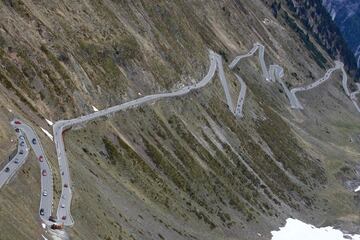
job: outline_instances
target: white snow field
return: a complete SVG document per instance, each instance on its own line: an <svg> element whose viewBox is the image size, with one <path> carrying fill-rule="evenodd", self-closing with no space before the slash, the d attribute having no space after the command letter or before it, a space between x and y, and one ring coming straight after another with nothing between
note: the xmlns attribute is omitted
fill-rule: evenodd
<svg viewBox="0 0 360 240"><path fill-rule="evenodd" d="M296 219L288 218L284 227L281 227L279 231L271 231L272 236L272 240L360 240L360 235L356 234L355 235L345 234L339 230L335 229L332 227L328 227L318 228L312 225L308 224Z"/></svg>

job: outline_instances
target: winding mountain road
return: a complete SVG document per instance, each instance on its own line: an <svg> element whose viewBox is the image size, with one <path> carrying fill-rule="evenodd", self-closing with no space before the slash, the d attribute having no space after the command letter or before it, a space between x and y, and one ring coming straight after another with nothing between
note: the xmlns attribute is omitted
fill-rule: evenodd
<svg viewBox="0 0 360 240"><path fill-rule="evenodd" d="M25 141L23 132L18 128L14 122L13 121L11 125L12 125L16 131L16 133L18 140L18 145L16 154L5 166L0 172L0 189L3 185L7 184L17 171L25 162L27 158L29 151L26 141Z"/></svg>
<svg viewBox="0 0 360 240"><path fill-rule="evenodd" d="M228 85L224 72L221 56L210 50L209 52L210 66L208 72L203 79L194 85L186 86L173 92L149 95L118 105L83 116L74 119L57 121L53 126L54 140L56 148L58 159L61 175L61 181L63 186L67 185L69 187L63 187L59 204L57 211L57 216L64 225L71 226L74 222L70 210L71 206L72 190L70 173L62 135L63 131L75 125L81 124L90 121L99 117L105 116L113 113L135 107L164 98L176 97L188 94L191 91L205 87L214 77L216 70L218 70L218 75L224 90L229 110L234 113L233 109L234 109ZM64 221L63 216L68 216Z"/></svg>
<svg viewBox="0 0 360 240"><path fill-rule="evenodd" d="M344 65L342 62L336 61L335 62L335 67L331 68L327 71L323 77L312 83L308 85L291 89L291 94L293 94L294 101L290 101L291 103L291 107L295 109L303 109L302 105L296 96L296 92L306 91L310 90L329 80L333 72L339 69L342 71L342 85L345 92L347 96L351 96L347 85L347 75L344 69Z"/></svg>
<svg viewBox="0 0 360 240"><path fill-rule="evenodd" d="M235 111L235 116L239 118L242 118L243 116L243 106L245 98L247 87L245 83L241 77L239 75L235 74L235 75L238 80L240 84L240 93L238 99L237 105Z"/></svg>
<svg viewBox="0 0 360 240"><path fill-rule="evenodd" d="M265 62L264 55L265 48L263 45L259 43L255 43L253 48L246 54L237 56L229 65L229 68L232 69L236 67L242 59L249 57L250 57L255 54L256 51L259 50L259 54L258 56L264 79L268 82L274 82L278 81L281 85L291 104L292 105L297 103L298 101L295 95L291 93L286 85L282 80L282 79L284 75L284 70L281 66L277 65L270 65L268 69ZM246 89L246 86L244 82L242 82L245 87Z"/></svg>
<svg viewBox="0 0 360 240"><path fill-rule="evenodd" d="M259 51L259 55L258 55L263 75L266 81L273 81L270 76L264 59L264 54L265 48L262 44L258 43L255 43L252 49L246 54L237 56L229 65L229 68L232 69L243 59L246 58L253 56L258 49Z"/></svg>
<svg viewBox="0 0 360 240"><path fill-rule="evenodd" d="M358 95L360 92L360 84L358 83L356 83L356 85L358 89L359 90L353 91L355 92L350 93L350 98L356 108L358 112L360 112L360 108L358 103L358 99L356 95Z"/></svg>
<svg viewBox="0 0 360 240"><path fill-rule="evenodd" d="M54 140L60 173L62 188L61 194L58 206L56 211L57 223L67 226L73 225L74 221L71 213L72 185L69 166L64 144L63 136L63 132L75 125L79 125L103 116L122 111L165 98L177 97L185 95L192 91L205 87L211 81L215 75L216 71L224 91L227 104L229 109L236 117L243 118L243 108L247 87L243 79L239 75L235 75L240 84L240 90L236 106L234 106L223 67L222 57L209 49L209 54L210 66L207 73L201 81L172 92L149 95L83 116L68 120L59 120L53 126ZM237 56L230 64L228 68L233 69L242 59L253 56L258 49L260 51L258 56L263 76L267 82L279 82L283 88L293 108L303 109L295 94L296 92L305 91L312 89L329 79L333 71L340 69L343 71L343 87L346 93L354 103L360 113L356 95L360 92L360 84L356 92L350 93L347 87L347 76L342 63L337 61L335 67L328 70L323 78L307 86L295 88L290 91L282 79L284 75L284 71L282 67L278 65L270 65L268 68L265 62L264 55L265 47L259 43L255 43L252 49L246 54ZM16 127L18 136L24 138L24 134L39 160L41 171L41 189L40 216L43 222L50 225L49 218L52 214L53 192L53 182L52 173L39 139L33 129L19 120L16 119L10 123ZM7 183L10 179L25 161L28 154L28 149L26 143L18 146L18 151L14 158L10 161L0 173L0 187ZM23 154L19 153L23 150ZM8 166L9 170L5 170Z"/></svg>
<svg viewBox="0 0 360 240"><path fill-rule="evenodd" d="M40 141L38 137L33 129L23 122L18 119L14 119L11 124L16 130L19 140L19 145L17 154L14 157L6 166L10 168L9 172L2 170L0 173L0 179L9 178L23 165L27 157L28 153L28 148L25 140L25 136L31 147L34 152L39 163L40 168L41 180L41 197L39 211L39 215L43 222L49 224L49 218L52 212L53 196L53 181L52 172L49 164L47 160ZM19 154L21 150L24 154ZM0 187L3 185L1 183Z"/></svg>
<svg viewBox="0 0 360 240"><path fill-rule="evenodd" d="M116 112L139 106L143 104L165 98L176 97L188 94L190 91L199 89L205 87L214 77L216 70L224 91L229 110L237 117L243 117L242 111L247 87L244 81L237 75L236 76L240 83L241 87L236 107L234 106L231 97L227 79L226 79L223 67L222 57L218 54L209 49L209 54L210 66L208 72L202 80L192 85L183 87L180 89L173 92L149 95L118 105L70 120L61 120L56 122L53 126L54 141L56 148L61 175L62 191L60 200L57 211L57 216L63 224L69 226L74 223L70 210L71 206L72 190L70 172L62 135L63 131L72 127L72 126L81 124L103 116L105 116ZM265 47L259 43L255 43L253 48L246 54L237 56L229 66L230 70L238 64L240 60L253 55L259 49L259 59L265 80L269 82L273 82L277 79L281 79L284 74L283 68L277 65L270 65L269 72L264 59L264 51ZM284 83L283 86L287 89Z"/></svg>

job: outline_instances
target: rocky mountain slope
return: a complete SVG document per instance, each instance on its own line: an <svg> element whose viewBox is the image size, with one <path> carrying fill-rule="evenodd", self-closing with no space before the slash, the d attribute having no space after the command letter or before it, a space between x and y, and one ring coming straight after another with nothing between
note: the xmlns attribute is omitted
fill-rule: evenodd
<svg viewBox="0 0 360 240"><path fill-rule="evenodd" d="M113 115L67 131L64 136L74 187L72 210L75 225L65 230L72 239L270 239L270 231L280 226L288 216L300 218L316 225L333 224L350 231L358 231L359 216L354 212L359 211L358 196L353 193L353 184L358 177L356 169L359 165L359 114L340 88L341 74L334 75L332 80L311 92L300 94L305 110L291 110L280 85L265 83L257 58L245 59L234 71L226 67L234 57L249 50L255 41L261 42L266 48L266 61L284 66L287 86L298 86L319 79L334 62L331 58L306 31L288 9L282 9L282 14L288 17L274 19L272 10L261 0L247 1L123 1L51 1L7 0L0 3L0 158L4 163L16 146L9 121L16 116L27 122L38 132L54 172L56 202L59 196L59 175L53 142L41 132L40 127L51 130L45 119L53 121L72 118L91 112L92 106L101 109L148 94L163 92L200 80L209 68L208 48L222 55L234 102L239 89L234 73L240 74L248 86L243 119L236 119L226 106L225 96L217 78L206 88L175 99L168 99ZM27 163L6 187L0 190L0 227L1 239L40 239L43 233L38 215L38 205L40 190L40 172L35 156L31 153Z"/></svg>
<svg viewBox="0 0 360 240"><path fill-rule="evenodd" d="M323 0L323 4L326 8L330 14L332 18L336 23L344 37L346 41L355 55L357 62L358 67L360 67L360 2L356 0Z"/></svg>
<svg viewBox="0 0 360 240"><path fill-rule="evenodd" d="M317 42L334 58L341 59L345 64L350 74L359 78L359 72L357 68L357 62L352 51L343 37L340 30L332 20L326 9L322 4L321 0L280 0L268 1L264 0L264 2L271 6L274 16L279 16L289 21L287 13L300 20L302 26L307 32L308 34L312 35ZM282 13L282 9L287 9L286 14ZM298 31L294 26L294 31ZM306 35L304 39L306 42Z"/></svg>

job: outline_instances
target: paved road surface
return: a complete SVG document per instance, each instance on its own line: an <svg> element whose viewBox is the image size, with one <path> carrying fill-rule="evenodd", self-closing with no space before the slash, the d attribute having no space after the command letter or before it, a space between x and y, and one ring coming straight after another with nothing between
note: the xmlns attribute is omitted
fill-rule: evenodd
<svg viewBox="0 0 360 240"><path fill-rule="evenodd" d="M291 106L300 104L294 93L292 93L284 82L283 83L282 77L284 76L284 72L283 68L277 65L271 65L270 68L270 72L272 77L279 82L283 89L289 101Z"/></svg>
<svg viewBox="0 0 360 240"><path fill-rule="evenodd" d="M335 67L331 68L327 71L323 77L312 83L308 85L300 87L293 88L290 92L293 94L293 98L297 99L290 103L291 107L295 109L303 109L303 107L299 100L297 98L296 95L297 92L306 91L310 90L329 80L333 72L339 69L341 70L343 74L342 83L343 88L347 96L350 96L349 90L347 84L347 75L344 69L344 65L342 62L336 61L335 62Z"/></svg>
<svg viewBox="0 0 360 240"><path fill-rule="evenodd" d="M7 184L20 167L23 165L27 158L28 154L28 150L29 150L22 131L14 124L15 125L11 125L16 129L16 134L18 138L18 143L17 152L15 156L10 160L0 172L0 189L3 185Z"/></svg>
<svg viewBox="0 0 360 240"><path fill-rule="evenodd" d="M238 75L237 78L240 83L241 88L238 99L237 105L234 107L223 68L222 60L221 56L209 50L210 67L205 77L199 82L189 86L186 86L176 91L168 93L156 94L146 96L118 105L70 120L61 120L56 122L53 126L54 140L56 148L61 175L62 189L61 196L57 211L57 215L58 219L68 226L74 223L71 212L72 187L68 161L66 154L62 135L63 131L75 125L81 124L90 121L99 117L108 115L120 111L139 106L140 105L164 98L181 96L189 93L190 91L204 87L212 80L215 74L216 70L218 70L218 75L223 88L229 109L235 116L239 117L243 116L242 110L246 92L246 84ZM270 76L264 60L264 46L258 43L255 43L253 49L251 49L249 53L236 57L229 66L230 68L234 68L241 59L252 56L259 48L259 58L264 78L268 81L274 81L278 78L279 80L283 75L283 69L277 65L271 65L270 68L273 77ZM66 220L60 220L65 216Z"/></svg>
<svg viewBox="0 0 360 240"><path fill-rule="evenodd" d="M348 77L346 72L344 68L344 64L341 62L339 62L340 66L341 66L342 76L342 86L344 90L346 95L350 97L350 93L351 94L349 89L348 86L347 81L348 83ZM335 62L337 62L336 60Z"/></svg>
<svg viewBox="0 0 360 240"><path fill-rule="evenodd" d="M218 74L225 93L225 95L229 109L233 114L234 112L234 108L228 85L227 78L226 80L225 74L223 69L222 58L221 56L212 52L211 54L214 54L215 58L216 56L218 70ZM209 82L211 80L210 78Z"/></svg>
<svg viewBox="0 0 360 240"><path fill-rule="evenodd" d="M71 207L72 189L70 173L62 135L63 131L75 125L81 124L90 121L99 117L108 115L120 111L139 106L143 104L165 98L182 96L193 90L199 89L206 86L214 77L216 70L218 70L218 75L224 90L228 106L231 112L235 114L233 109L234 109L227 81L224 72L221 56L209 50L210 67L205 77L200 81L194 85L186 86L178 90L173 92L149 95L118 105L83 116L74 119L57 121L53 126L54 140L61 174L62 190L61 196L57 212L58 219L67 226L72 225L74 222L70 212ZM244 98L244 89L239 96ZM63 216L67 216L65 220L61 220ZM63 187L66 183L68 187Z"/></svg>
<svg viewBox="0 0 360 240"><path fill-rule="evenodd" d="M235 116L239 118L242 118L243 116L243 106L245 98L247 87L245 83L241 77L236 74L235 74L240 84L240 93L238 99L237 105L235 111Z"/></svg>
<svg viewBox="0 0 360 240"><path fill-rule="evenodd" d="M5 173L5 169L1 171L0 179L2 179L2 174L9 174L9 173L14 174L20 167L25 161L28 154L28 148L25 139L25 137L32 148L35 154L40 166L41 186L41 197L39 211L39 215L41 209L43 209L43 213L40 217L44 223L50 224L48 220L51 215L52 211L53 197L53 181L52 172L47 160L40 141L33 129L19 119L15 119L10 123L15 129L19 129L19 133L17 133L19 137L19 145L18 153L15 156L11 161L9 167L11 171L7 173ZM25 151L23 155L18 155L21 150ZM19 164L15 164L16 159L20 160ZM22 146L20 146L21 141L25 144Z"/></svg>
<svg viewBox="0 0 360 240"><path fill-rule="evenodd" d="M205 87L213 78L217 70L218 75L224 91L229 110L237 117L243 117L242 111L247 88L245 83L240 77L236 75L241 87L236 107L233 104L228 85L225 75L221 56L210 50L209 52L210 66L208 72L202 80L192 85L186 86L173 92L149 95L118 105L70 120L59 120L53 126L54 139L60 172L62 186L62 190L60 199L56 214L58 223L70 226L74 224L71 213L72 185L68 163L63 140L63 131L75 125L82 124L97 118L138 106L164 98L177 97L187 94L191 91ZM337 62L335 67L328 70L324 77L313 83L304 87L295 88L290 91L281 79L284 75L284 69L277 65L270 65L268 69L265 63L264 56L264 46L256 42L253 47L247 54L236 57L229 66L231 69L235 67L241 59L252 56L259 49L259 60L265 81L274 82L278 81L284 89L293 108L303 108L295 95L296 92L309 90L328 80L332 72L338 69L342 69L343 73L343 86L346 93L355 104L360 113L360 109L356 102L356 94L360 93L360 85L358 85L359 90L350 94L347 88L347 76L344 70L342 62ZM40 209L44 209L44 213L40 218L47 224L51 224L48 219L52 212L53 188L53 182L52 173L39 140L34 131L27 124L21 123L16 125L19 130L19 135L25 135L28 140L38 159L42 156L43 161L39 162L41 170L41 196ZM26 143L19 147L17 155L7 164L9 171L4 170L0 172L0 187L8 181L25 160L28 153ZM24 150L23 158L18 155L21 149ZM15 158L19 158L19 163L15 163ZM15 122L20 120L14 120L11 125L15 125ZM46 176L42 173L46 170ZM35 138L36 144L32 143ZM43 194L45 190L48 194Z"/></svg>
<svg viewBox="0 0 360 240"><path fill-rule="evenodd" d="M360 107L358 103L358 99L356 95L360 93L360 84L358 83L356 83L356 87L357 85L358 90L355 91L350 94L350 98L356 108L359 113L360 111Z"/></svg>
<svg viewBox="0 0 360 240"><path fill-rule="evenodd" d="M259 50L259 55L258 55L261 67L263 74L264 79L267 81L272 81L272 79L271 79L267 68L265 63L264 56L264 52L265 48L262 44L258 43L255 43L252 49L246 54L238 56L229 64L229 68L232 69L244 58L250 57L255 54L256 51Z"/></svg>
<svg viewBox="0 0 360 240"><path fill-rule="evenodd" d="M258 50L259 50L259 54L258 56L261 67L263 74L265 80L269 82L274 82L278 81L281 85L291 104L292 105L297 103L297 98L291 93L286 85L282 80L282 79L284 75L284 71L282 67L278 65L270 65L268 70L265 63L264 54L265 48L263 45L259 43L255 43L253 48L246 54L237 56L234 60L230 63L229 68L232 69L243 59L251 56ZM241 115L242 117L242 114L238 114L236 115ZM246 85L244 85L245 87L246 89Z"/></svg>
<svg viewBox="0 0 360 240"><path fill-rule="evenodd" d="M268 70L265 62L264 55L265 47L259 43L255 43L253 48L246 54L238 56L230 63L229 67L232 69L244 58L250 57L259 49L259 60L265 81L274 82L278 81L281 85L289 101L292 108L297 109L303 109L303 107L296 95L296 92L305 91L312 89L318 86L328 80L333 72L339 69L342 71L342 85L346 95L349 96L359 113L360 112L360 108L358 104L358 100L356 96L360 91L360 89L354 93L350 93L347 82L348 78L343 63L339 61L335 61L335 67L328 70L324 76L320 79L309 85L301 87L293 88L290 92L286 84L282 80L284 75L284 71L282 67L278 65L270 65Z"/></svg>

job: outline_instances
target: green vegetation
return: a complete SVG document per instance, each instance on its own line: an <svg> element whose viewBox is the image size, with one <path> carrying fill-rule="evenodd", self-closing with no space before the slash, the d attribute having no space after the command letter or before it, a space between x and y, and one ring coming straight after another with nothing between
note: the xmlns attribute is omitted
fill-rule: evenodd
<svg viewBox="0 0 360 240"><path fill-rule="evenodd" d="M248 85L245 119L236 119L225 104L224 94L217 79L201 90L193 91L186 96L164 100L100 118L83 128L66 132L65 142L73 179L76 184L72 209L76 225L69 229L70 238L94 239L168 239L179 234L178 238L203 239L210 235L212 239L235 238L242 235L244 239L252 239L253 229L289 214L297 214L303 210L315 209L312 193L322 188L321 184L326 182L321 164L310 156L287 124L276 112L289 115L274 85L265 87L256 55L238 68ZM290 16L288 20L297 33L285 32L279 35L280 25L262 25L263 11L250 1L211 1L207 3L159 0L154 3L142 1L92 1L82 4L76 1L56 4L22 1L34 11L31 21L26 21L13 8L2 5L5 17L13 17L12 21L3 21L1 28L5 40L0 39L0 45L6 45L4 50L0 47L0 61L4 67L0 69L0 83L12 92L34 105L43 100L38 108L45 112L41 118L68 119L85 113L92 104L99 107L110 106L136 98L138 92L144 95L199 80L206 74L209 62L207 48L213 49L225 59L231 59L236 52L251 46L253 38L261 39L270 50L266 56L268 62L282 61L285 70L293 76L289 81L295 83L295 79L310 75L298 65L314 56L319 57L320 64L325 64L324 56ZM26 180L30 186L38 186L39 178L31 178L39 173L26 172ZM338 165L334 173L348 174L351 170L344 165ZM22 104L15 95L10 109L20 113L18 104ZM34 221L37 225L38 212L24 209L24 215L34 212ZM9 206L13 211L13 203L6 198L2 212ZM38 122L31 110L26 113L34 124ZM11 221L23 228L17 214ZM44 148L52 153L53 147L44 141ZM224 64L224 69L231 79L232 71ZM10 187L6 192L10 189L14 199L21 200ZM282 22L280 7L274 6ZM305 45L298 46L297 34ZM1 230L6 230L6 221L2 221ZM296 51L305 52L299 60ZM235 24L243 19L247 19L246 24ZM233 85L233 93L239 91L238 86ZM313 68L313 76L318 75L317 68ZM32 193L39 198L38 190ZM38 202L31 209L38 209ZM58 185L55 193L61 193ZM23 33L18 30L30 28ZM16 187L27 185L15 183ZM295 40L286 36L295 35ZM345 125L343 130L352 130ZM18 235L10 237L21 239ZM19 41L14 38L18 33Z"/></svg>
<svg viewBox="0 0 360 240"><path fill-rule="evenodd" d="M74 85L69 76L67 73L66 69L64 67L60 62L57 57L55 57L53 53L47 49L48 48L44 45L40 45L42 46L40 48L42 52L46 54L52 65L55 69L60 75L62 80L64 81L67 88L74 89ZM60 82L58 81L57 81L56 85Z"/></svg>
<svg viewBox="0 0 360 240"><path fill-rule="evenodd" d="M286 4L293 16L297 18L317 42L317 43L323 47L332 58L336 58L340 55L342 60L352 76L357 78L360 77L360 72L357 68L356 59L352 52L345 41L342 34L339 29L331 18L326 9L321 3L321 1L316 0L306 0L300 1L294 4L294 1L288 0L284 0ZM308 42L307 37L300 33L300 38L304 40L307 47L311 52L315 53L313 50L312 44ZM295 32L298 32L298 27L294 26L293 21L290 20L287 13L283 10L285 19L290 21L288 22ZM355 33L345 33L345 37L348 34L352 35ZM317 53L314 56L320 57ZM321 66L319 63L323 62L322 60L317 63ZM356 30L360 28L352 28Z"/></svg>
<svg viewBox="0 0 360 240"><path fill-rule="evenodd" d="M96 84L104 87L104 89L110 89L124 94L127 83L124 78L125 77L119 68L118 63L122 66L129 64L133 60L140 56L139 51L138 45L135 39L125 37L123 40L115 43L111 43L95 44L91 42L83 41L79 41L79 48L80 54L83 58L83 60L91 65L97 76L94 80Z"/></svg>
<svg viewBox="0 0 360 240"><path fill-rule="evenodd" d="M179 74L169 65L160 59L154 58L150 63L151 72L153 73L157 80L158 84L166 89L171 89L176 81L178 81L180 78Z"/></svg>
<svg viewBox="0 0 360 240"><path fill-rule="evenodd" d="M129 34L127 34L123 36L118 40L112 44L112 47L115 51L115 58L119 64L124 64L129 61L137 59L140 60L142 59L142 54L140 50L140 46L134 36Z"/></svg>
<svg viewBox="0 0 360 240"><path fill-rule="evenodd" d="M204 105L208 110L209 114L213 111L217 113L210 116L220 125L228 126L232 132L236 134L240 143L235 149L242 158L258 175L276 196L292 207L298 208L298 204L294 200L294 196L306 197L305 190L293 182L270 156L262 150L258 143L255 143L245 128L241 127L239 122L236 121L222 104L214 100L210 99L208 105ZM296 176L300 176L309 172L308 168L313 168L308 175L312 175L310 179L303 177L299 177L310 185L325 181L321 168L313 161L305 159L302 164L304 152L302 152L294 139L294 145L297 152L291 152L287 144L287 139L291 138L292 134L286 123L280 117L275 115L269 108L265 111L268 115L267 122L257 122L257 131L268 144L273 151L275 156L275 160L286 164L286 170L291 171L290 166L303 166L290 173ZM269 190L264 191L276 205L280 203L273 197L269 196ZM277 129L283 129L284 132L280 135ZM289 153L289 157L285 156ZM276 134L272 131L277 131Z"/></svg>
<svg viewBox="0 0 360 240"><path fill-rule="evenodd" d="M31 11L28 8L24 3L23 0L11 0L9 1L4 1L5 5L12 8L13 9L18 13L21 17L29 19L31 15Z"/></svg>
<svg viewBox="0 0 360 240"><path fill-rule="evenodd" d="M13 85L9 79L0 72L0 83L3 85L8 89L13 89Z"/></svg>
<svg viewBox="0 0 360 240"><path fill-rule="evenodd" d="M161 151L143 137L143 141L146 148L146 152L147 154L159 169L165 174L169 176L169 177L176 185L178 187L184 191L188 191L190 187L187 178L186 178L178 171L176 166L172 166L174 165L168 160L170 159L166 159L162 152L163 152L167 151L163 148L161 148ZM170 153L167 153L168 157Z"/></svg>
<svg viewBox="0 0 360 240"><path fill-rule="evenodd" d="M269 107L264 107L264 111L268 117L267 120L260 123L257 129L262 138L269 146L276 157L284 166L285 170L290 171L293 175L297 177L304 183L311 185L313 184L312 179L316 180L317 183L325 184L326 178L323 169L313 160L303 150L299 145L294 137L292 137L291 130L281 117L274 112ZM287 136L287 140L285 141L280 138L283 136Z"/></svg>
<svg viewBox="0 0 360 240"><path fill-rule="evenodd" d="M249 220L253 219L251 212L249 211L246 203L239 198L238 194L242 195L247 202L255 204L257 195L256 191L247 180L239 181L237 172L232 170L235 169L230 164L229 159L218 150L217 151L215 156L211 155L209 151L203 147L193 135L188 130L177 116L173 115L169 120L169 121L180 137L180 138L184 140L192 150L203 161L204 161L211 170L211 172L208 172L205 178L209 178L209 173L213 183L214 182L217 189L211 188L211 191L215 191L215 195L219 198L217 191L221 189L223 198L227 197L234 208L243 213L246 214ZM194 164L192 164L190 168L194 168ZM189 166L191 165L187 164L185 165Z"/></svg>
<svg viewBox="0 0 360 240"><path fill-rule="evenodd" d="M32 98L34 98L34 94L24 80L24 76L22 72L8 59L4 57L2 57L2 63L5 67L6 71L6 73L5 73L0 70L0 83L4 85L7 89L10 89L14 91L15 95L19 98L21 102L26 104L30 109L36 113L38 113L37 109L33 106L33 104L29 101L27 97ZM26 98L21 91L18 89L25 90L27 94ZM10 80L8 76L12 76L12 80Z"/></svg>
<svg viewBox="0 0 360 240"><path fill-rule="evenodd" d="M0 57L1 57L3 53L3 49L5 46L6 42L3 36L0 35Z"/></svg>
<svg viewBox="0 0 360 240"><path fill-rule="evenodd" d="M111 141L106 138L103 138L103 142L105 146L105 148L109 156L111 164L115 165L117 160L120 159L121 159L121 157L116 148L111 142ZM84 150L84 152L87 152L87 149L86 151ZM86 148L82 148L84 149Z"/></svg>
<svg viewBox="0 0 360 240"><path fill-rule="evenodd" d="M132 184L143 190L145 195L151 199L156 203L167 208L170 208L169 198L172 192L161 177L150 167L140 155L136 152L125 142L121 139L117 137L117 143L115 146L109 139L103 138L103 142L105 147L108 152L109 158L112 165L116 165L119 173L130 178Z"/></svg>
<svg viewBox="0 0 360 240"><path fill-rule="evenodd" d="M303 30L296 24L295 20L288 15L287 12L284 11L282 15L283 18L287 23L294 31L294 32L298 34L299 37L305 45L305 46L309 51L311 53L312 57L317 63L318 65L324 69L325 69L326 62L327 62L325 58L317 48L311 41L308 34L305 34Z"/></svg>

